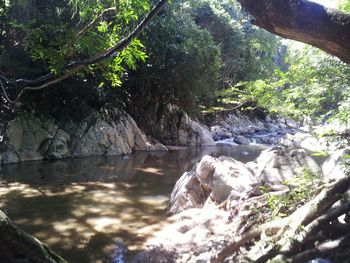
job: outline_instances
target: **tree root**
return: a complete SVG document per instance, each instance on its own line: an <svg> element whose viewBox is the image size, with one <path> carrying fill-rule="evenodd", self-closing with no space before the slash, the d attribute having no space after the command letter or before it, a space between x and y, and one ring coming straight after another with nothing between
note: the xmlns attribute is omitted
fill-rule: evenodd
<svg viewBox="0 0 350 263"><path fill-rule="evenodd" d="M324 255L334 250L336 244L345 244L350 238L350 234L344 235L334 240L327 239L324 235L320 234L321 230L338 226L337 221L340 216L350 212L350 202L341 203L334 206L334 204L341 200L346 192L350 187L350 177L346 176L331 184L326 186L316 197L298 209L288 217L278 220L266 223L247 231L240 236L235 238L212 258L210 262L215 263L224 262L226 258L233 255L237 256L241 248L246 247L250 247L248 254L253 262L266 262L271 259L274 262L305 262L305 259L311 259L319 255ZM268 246L263 249L261 247L261 243L255 241L261 239ZM308 247L306 251L304 247Z"/></svg>

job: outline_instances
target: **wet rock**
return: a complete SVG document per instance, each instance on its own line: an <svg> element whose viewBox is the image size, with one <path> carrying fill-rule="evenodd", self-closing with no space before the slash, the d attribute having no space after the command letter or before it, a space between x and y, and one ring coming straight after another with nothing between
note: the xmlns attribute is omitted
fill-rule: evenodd
<svg viewBox="0 0 350 263"><path fill-rule="evenodd" d="M160 143L156 143L156 144L151 146L150 149L150 151L168 151L168 148L162 144Z"/></svg>
<svg viewBox="0 0 350 263"><path fill-rule="evenodd" d="M219 118L218 119L210 129L214 139L219 143L224 143L230 141L229 137L231 133L231 137L235 143L245 145L251 143L274 145L278 145L283 138L283 135L289 132L294 134L299 126L297 123L290 121L274 119L268 116L263 118L253 114L244 114L237 111L237 112L224 115ZM290 146L290 143L283 144Z"/></svg>
<svg viewBox="0 0 350 263"><path fill-rule="evenodd" d="M217 125L210 127L210 131L212 135L214 140L217 141L225 139L232 137L232 133L227 129L221 126Z"/></svg>
<svg viewBox="0 0 350 263"><path fill-rule="evenodd" d="M249 139L246 138L240 135L241 136L237 136L234 140L235 143L242 145L248 145L250 143Z"/></svg>

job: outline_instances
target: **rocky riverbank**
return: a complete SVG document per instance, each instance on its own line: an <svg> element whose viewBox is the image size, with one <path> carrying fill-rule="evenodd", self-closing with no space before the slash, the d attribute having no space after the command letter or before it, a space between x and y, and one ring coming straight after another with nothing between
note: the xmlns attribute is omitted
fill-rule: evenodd
<svg viewBox="0 0 350 263"><path fill-rule="evenodd" d="M321 166L302 149L279 147L274 147L265 151L253 162L244 164L232 158L226 157L214 158L210 156L206 156L191 170L182 175L175 186L171 195L170 206L170 212L175 215L169 218L169 225L155 234L153 239L148 242L149 248L136 257L133 262L255 262L262 259L266 254L270 245L263 244L269 240L265 235L272 236L276 234L258 232L259 226L269 221L280 217L290 219L283 213L290 214L291 222L295 223L299 218L312 211L298 212L314 201L312 197L320 195L318 191L313 191L323 184L325 189L331 183L345 177L344 156L348 155L349 149L339 150ZM323 256L336 262L343 262L337 256L338 250L334 248L326 253L310 253L301 260L292 262L305 262L319 256ZM310 243L302 252L314 249L315 244ZM259 233L242 241L253 230ZM348 224L338 221L342 228L348 228ZM284 231L279 226L276 220L276 230ZM337 238L344 237L338 233ZM323 215L318 214L316 218Z"/></svg>
<svg viewBox="0 0 350 263"><path fill-rule="evenodd" d="M98 112L94 112L83 120L79 121L71 119L63 121L58 120L49 115L40 113L33 110L23 112L15 119L6 124L2 132L0 144L0 163L4 164L47 159L59 159L73 157L77 157L123 155L131 154L134 150L153 151L163 151L168 149L157 140L163 138L164 133L159 134L158 138L149 140L141 130L131 116L124 111L115 109L109 110L106 108ZM191 145L215 145L214 141L207 127L192 119L184 112L179 120L179 125L172 131L176 133L176 139L168 141L169 144L186 146Z"/></svg>
<svg viewBox="0 0 350 263"><path fill-rule="evenodd" d="M129 154L134 150L146 150L150 148L150 145L132 118L122 111L116 110L105 114L99 113L83 121L79 122L70 121L62 123L49 116L42 115L34 112L26 112L22 114L13 121L8 123L5 130L0 152L1 160L2 164L47 159L58 159L70 157L83 157L97 155L122 155Z"/></svg>
<svg viewBox="0 0 350 263"><path fill-rule="evenodd" d="M189 114L170 104L165 106L159 119L155 122L150 121L147 125L142 124L142 132L132 117L122 110L105 108L98 112L94 111L88 116L79 121L67 118L59 120L49 115L31 110L27 110L18 115L16 119L7 123L2 130L2 139L0 143L0 163L4 164L47 159L59 159L73 157L103 156L118 155L126 155L136 150L164 151L168 149L163 145L186 146L211 146L217 144L241 145L256 144L296 146L313 150L320 145L318 141L311 137L307 131L301 129L298 124L290 120L280 119L246 113L238 111L228 112L208 121L207 117L205 125L189 117Z"/></svg>

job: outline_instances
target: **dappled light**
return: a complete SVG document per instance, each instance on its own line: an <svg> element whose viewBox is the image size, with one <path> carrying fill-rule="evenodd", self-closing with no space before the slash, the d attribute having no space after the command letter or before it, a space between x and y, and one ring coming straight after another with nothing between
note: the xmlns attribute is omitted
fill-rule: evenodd
<svg viewBox="0 0 350 263"><path fill-rule="evenodd" d="M250 156L243 156L252 160L260 152L259 148L236 148L222 146L218 148L212 147L197 149L189 149L181 151L170 151L160 157L151 153L139 152L126 159L119 157L100 158L51 162L26 163L19 165L4 166L0 171L0 208L8 214L14 221L26 231L43 241L65 257L73 262L108 262L115 248L116 239L123 241L133 253L141 249L146 241L158 230L168 223L166 220L169 195L174 183L181 174L204 155L210 153L218 156L224 153L242 157L240 153L243 149L251 152Z"/></svg>
<svg viewBox="0 0 350 263"><path fill-rule="evenodd" d="M45 0L0 0L0 262L104 263L279 262L315 262L338 263L348 260L350 253L350 63L350 0L186 0L182 1L160 0Z"/></svg>

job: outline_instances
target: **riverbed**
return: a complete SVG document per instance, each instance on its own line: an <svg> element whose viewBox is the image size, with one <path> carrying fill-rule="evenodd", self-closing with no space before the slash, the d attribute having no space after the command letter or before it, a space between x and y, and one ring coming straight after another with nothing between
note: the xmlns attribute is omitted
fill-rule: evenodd
<svg viewBox="0 0 350 263"><path fill-rule="evenodd" d="M0 169L0 208L18 225L30 234L38 238L47 244L70 262L110 262L117 240L122 241L130 250L131 255L140 250L145 242L155 231L160 229L166 222L168 201L172 189L176 181L185 171L189 169L206 154L214 156L228 155L243 162L253 161L265 147L257 145L240 146L218 145L214 147L192 148L186 148L164 152L136 152L130 156L102 157L53 161L31 162L5 166Z"/></svg>

